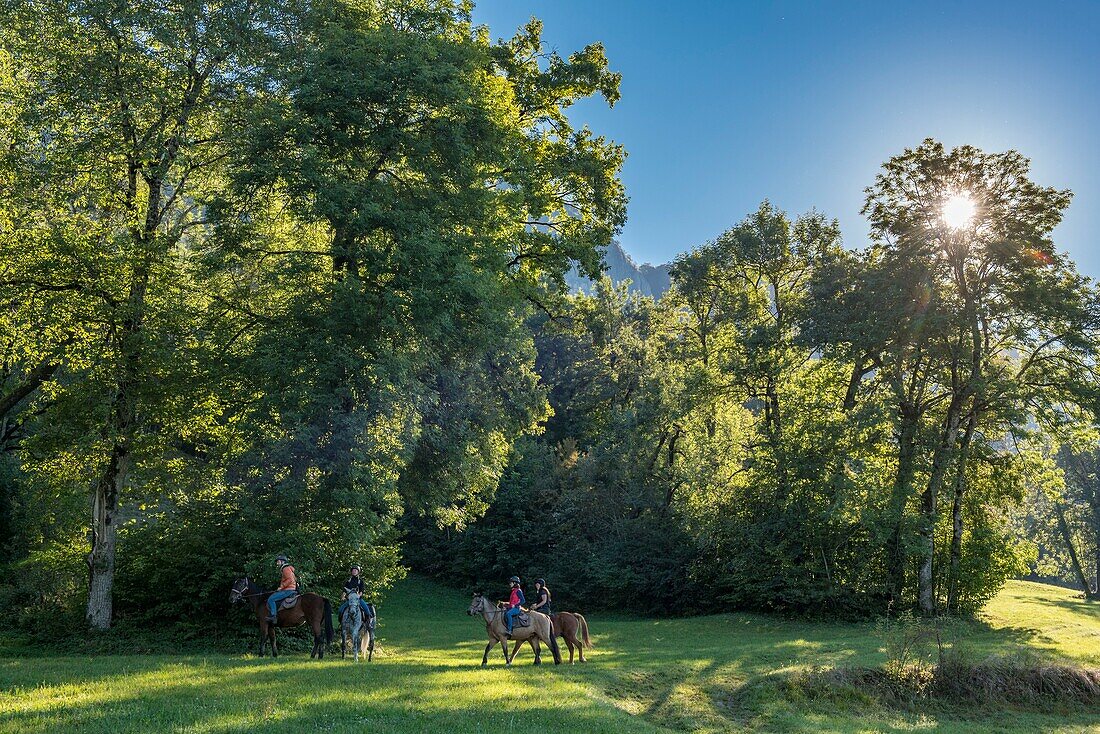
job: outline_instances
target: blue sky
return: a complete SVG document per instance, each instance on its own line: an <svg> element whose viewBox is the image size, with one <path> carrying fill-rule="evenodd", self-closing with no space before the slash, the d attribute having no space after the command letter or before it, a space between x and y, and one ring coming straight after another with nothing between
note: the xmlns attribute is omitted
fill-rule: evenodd
<svg viewBox="0 0 1100 734"><path fill-rule="evenodd" d="M735 224L765 197L794 214L813 207L840 220L847 245L860 247L867 239L867 226L859 214L864 192L883 160L931 135L949 145L972 144L991 152L1015 148L1032 159L1032 176L1038 183L1072 189L1076 197L1054 239L1091 276L1100 277L1100 2L1087 2L750 2L623 0L479 0L473 19L490 27L493 38L509 36L533 14L545 22L544 40L564 55L593 41L603 41L613 68L623 74L622 100L610 111L600 102L579 104L572 117L625 145L630 155L622 176L631 200L622 245L639 261L663 262Z"/></svg>

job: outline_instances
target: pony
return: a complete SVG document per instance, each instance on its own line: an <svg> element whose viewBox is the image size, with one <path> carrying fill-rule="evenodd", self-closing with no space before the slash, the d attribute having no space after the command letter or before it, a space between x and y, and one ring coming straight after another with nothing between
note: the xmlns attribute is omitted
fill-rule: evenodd
<svg viewBox="0 0 1100 734"><path fill-rule="evenodd" d="M347 591L347 605L341 617L341 658L345 658L346 644L351 641L355 662L359 661L360 654L364 654L368 662L372 661L375 644L375 636L373 620L365 618L359 603L361 598L357 591Z"/></svg>
<svg viewBox="0 0 1100 734"><path fill-rule="evenodd" d="M550 615L553 635L557 637L564 637L569 651L569 663L574 665L574 647L579 653L579 658L582 663L587 663L584 653L585 648L591 649L593 646L590 640L587 622L581 614L569 612L561 612ZM511 656L513 660L522 644L522 640L516 640ZM577 634L578 630L582 633L579 639Z"/></svg>
<svg viewBox="0 0 1100 734"><path fill-rule="evenodd" d="M333 641L332 610L329 600L315 593L306 593L297 595L297 603L292 607L278 610L276 623L272 624L267 621L268 612L267 599L273 592L259 588L246 576L235 581L230 593L229 602L234 603L245 600L250 603L260 629L259 657L264 657L265 642L270 642L270 646L272 657L278 657L275 632L276 627L294 627L307 622L314 632L314 642L310 657L320 659L324 657L325 646Z"/></svg>
<svg viewBox="0 0 1100 734"><path fill-rule="evenodd" d="M472 602L466 613L471 616L483 616L489 641L483 655L482 666L488 665L488 654L494 645L499 642L507 665L512 665L507 646L508 635L503 618L503 610L499 609L481 593L473 593ZM535 654L535 665L541 665L540 641L550 646L555 665L561 664L561 654L551 629L550 619L547 615L529 610L530 626L513 628L512 638L520 642L530 640Z"/></svg>

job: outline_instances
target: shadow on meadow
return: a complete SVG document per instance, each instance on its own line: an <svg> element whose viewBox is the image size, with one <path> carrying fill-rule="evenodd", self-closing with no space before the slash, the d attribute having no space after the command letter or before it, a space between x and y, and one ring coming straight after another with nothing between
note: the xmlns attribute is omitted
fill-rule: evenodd
<svg viewBox="0 0 1100 734"><path fill-rule="evenodd" d="M336 730L413 731L468 731L486 727L504 731L536 716L549 727L580 731L652 731L651 727L584 695L582 690L543 669L482 670L479 665L433 664L397 659L381 664L327 662L214 659L174 663L158 658L115 658L109 675L83 668L78 660L55 660L46 670L4 664L4 690L0 695L0 730L20 732L41 732L79 729L86 732L161 731L201 732L261 730L266 731Z"/></svg>

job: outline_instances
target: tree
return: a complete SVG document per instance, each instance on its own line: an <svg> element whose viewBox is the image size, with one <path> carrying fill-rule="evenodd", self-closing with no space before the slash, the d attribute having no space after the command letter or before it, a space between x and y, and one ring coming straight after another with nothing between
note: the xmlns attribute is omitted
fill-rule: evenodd
<svg viewBox="0 0 1100 734"><path fill-rule="evenodd" d="M1070 192L1039 186L1028 179L1029 161L1015 151L989 155L967 145L950 151L932 139L889 160L868 192L864 210L871 222L873 235L880 245L910 261L926 262L931 300L941 305L945 329L936 343L934 378L943 400L920 501L918 603L924 613L936 611L934 583L935 531L940 495L953 465L958 466L952 543L958 547L962 533L962 497L965 490L964 474L969 450L983 418L990 410L1008 408L1006 401L1022 407L1045 392L1042 388L1062 389L1048 380L1032 379L1037 365L1053 361L1085 366L1092 362L1095 313L1088 287L1054 249L1050 235L1069 203ZM1023 384L1035 387L1030 391L1015 389ZM1054 287L1057 297L1044 290Z"/></svg>
<svg viewBox="0 0 1100 734"><path fill-rule="evenodd" d="M596 92L615 102L619 84L598 43L566 58L543 49L537 20L508 42L495 43L471 23L467 5L452 2L149 4L25 0L5 9L3 83L17 93L1 174L16 193L4 201L2 293L21 309L4 313L16 332L43 319L51 326L33 339L5 345L4 404L51 408L34 427L35 454L20 452L21 463L60 484L79 487L78 475L94 471L87 621L96 630L110 625L118 538L146 556L173 539L172 524L190 521L221 564L235 553L311 548L325 564L365 551L377 555L381 576L396 572L393 523L402 510L469 519L483 512L515 437L533 429L547 408L532 371L534 351L522 319L555 299L572 264L595 275L600 251L623 220L622 148L570 123L565 109ZM229 541L214 517L236 517L256 530Z"/></svg>

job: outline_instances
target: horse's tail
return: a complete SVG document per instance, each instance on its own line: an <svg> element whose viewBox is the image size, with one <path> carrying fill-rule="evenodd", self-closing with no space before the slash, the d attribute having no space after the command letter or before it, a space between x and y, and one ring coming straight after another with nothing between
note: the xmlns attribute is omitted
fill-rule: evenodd
<svg viewBox="0 0 1100 734"><path fill-rule="evenodd" d="M585 647L591 649L593 646L590 640L587 622L583 616L578 613L574 613L574 616L578 619L582 633L582 639Z"/></svg>
<svg viewBox="0 0 1100 734"><path fill-rule="evenodd" d="M324 599L325 640L326 644L330 644L334 637L334 631L332 621L332 608L330 602L326 597Z"/></svg>
<svg viewBox="0 0 1100 734"><path fill-rule="evenodd" d="M562 660L561 652L551 625L549 622L549 617L547 627L548 637L548 644L550 648L556 665L561 664Z"/></svg>

